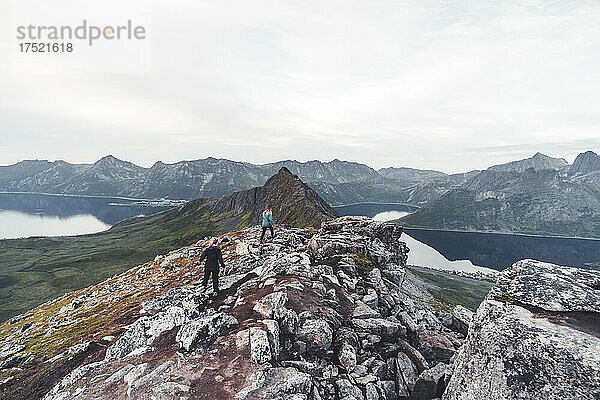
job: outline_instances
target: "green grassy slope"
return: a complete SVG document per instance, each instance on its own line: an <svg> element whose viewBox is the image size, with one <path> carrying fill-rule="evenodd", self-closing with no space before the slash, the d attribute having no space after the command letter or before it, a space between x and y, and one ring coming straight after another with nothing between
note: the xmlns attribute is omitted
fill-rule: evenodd
<svg viewBox="0 0 600 400"><path fill-rule="evenodd" d="M312 190L286 169L282 169L278 174L269 179L263 187L237 192L219 199L197 199L177 208L147 217L132 218L116 225L107 231L95 234L67 237L44 237L21 239L0 240L0 322L70 291L82 288L101 281L115 274L153 259L157 255L194 243L203 238L241 229L259 223L260 216L266 205L272 206L278 223L298 227L319 227L325 219L335 216L335 211Z"/></svg>
<svg viewBox="0 0 600 400"><path fill-rule="evenodd" d="M95 234L67 237L13 239L0 241L0 322L69 291L75 290L103 280L130 267L152 260L158 254L163 254L171 250L191 244L207 236L224 233L224 228L234 216L230 213L214 215L210 207L210 200L196 200L184 206L151 216L130 219L116 225L107 231Z"/></svg>
<svg viewBox="0 0 600 400"><path fill-rule="evenodd" d="M455 276L442 272L431 270L425 270L421 268L409 267L408 270L412 275L425 282L434 285L428 289L434 298L444 304L454 306L460 304L473 311L476 311L479 305L484 299L493 285L492 283L484 281L479 281L472 279L466 279L459 276Z"/></svg>

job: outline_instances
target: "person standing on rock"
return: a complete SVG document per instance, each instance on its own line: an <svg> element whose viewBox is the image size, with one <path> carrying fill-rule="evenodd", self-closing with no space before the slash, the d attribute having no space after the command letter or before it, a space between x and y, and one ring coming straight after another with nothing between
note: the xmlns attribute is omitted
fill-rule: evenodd
<svg viewBox="0 0 600 400"><path fill-rule="evenodd" d="M199 261L200 265L206 258L206 262L204 270L203 286L206 288L210 277L212 274L213 290L215 295L219 295L219 286L218 281L219 271L219 267L225 268L222 253L218 246L216 244L216 238L212 238L209 244L209 247L204 250Z"/></svg>
<svg viewBox="0 0 600 400"><path fill-rule="evenodd" d="M274 227L273 229L274 224L273 220L272 211L270 208L266 208L262 215L262 232L261 236L260 241L262 244L267 229L269 229L271 233L272 239L274 236Z"/></svg>

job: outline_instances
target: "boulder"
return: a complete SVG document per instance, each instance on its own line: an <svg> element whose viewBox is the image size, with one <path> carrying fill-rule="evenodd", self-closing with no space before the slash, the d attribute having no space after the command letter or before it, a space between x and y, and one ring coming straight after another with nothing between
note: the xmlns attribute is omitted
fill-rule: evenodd
<svg viewBox="0 0 600 400"><path fill-rule="evenodd" d="M442 396L445 388L445 382L444 380L447 368L447 364L439 363L433 368L423 371L419 376L411 393L410 400L430 400Z"/></svg>
<svg viewBox="0 0 600 400"><path fill-rule="evenodd" d="M237 400L276 400L308 399L308 394L312 393L313 388L311 379L309 374L301 372L292 367L268 368L254 373L248 380L252 384L239 390L236 396Z"/></svg>
<svg viewBox="0 0 600 400"><path fill-rule="evenodd" d="M327 350L331 347L333 335L332 327L324 320L320 319L308 319L299 327L297 334L298 339L301 340L307 344L307 350L314 352L322 352Z"/></svg>
<svg viewBox="0 0 600 400"><path fill-rule="evenodd" d="M453 328L467 336L469 326L473 317L474 313L461 305L458 305L453 308L452 315L452 324Z"/></svg>
<svg viewBox="0 0 600 400"><path fill-rule="evenodd" d="M253 361L258 364L264 364L268 362L272 359L271 345L270 345L267 331L257 327L251 327L249 330L250 345L251 355Z"/></svg>
<svg viewBox="0 0 600 400"><path fill-rule="evenodd" d="M421 353L427 360L430 365L435 365L440 362L445 363L449 363L450 359L456 354L456 350L452 341L449 336L452 336L452 333L445 333L433 331L419 331L418 335L420 344L419 350Z"/></svg>
<svg viewBox="0 0 600 400"><path fill-rule="evenodd" d="M414 389L417 378L417 370L415 366L408 356L404 352L399 352L396 359L396 373L399 377L398 376L398 380L402 380L405 384L409 391L411 391Z"/></svg>
<svg viewBox="0 0 600 400"><path fill-rule="evenodd" d="M377 386L379 391L380 397L383 400L396 400L397 398L395 383L394 381L388 381L390 380L386 381L378 381Z"/></svg>
<svg viewBox="0 0 600 400"><path fill-rule="evenodd" d="M358 300L352 313L352 317L355 318L375 318L380 317L380 313L376 311L364 303L362 301Z"/></svg>
<svg viewBox="0 0 600 400"><path fill-rule="evenodd" d="M406 334L406 330L398 321L380 318L363 318L365 319L353 318L351 321L353 327L359 332L365 332L377 335L389 336L402 335Z"/></svg>
<svg viewBox="0 0 600 400"><path fill-rule="evenodd" d="M420 373L429 368L429 364L427 361L419 351L415 349L408 343L402 339L398 339L398 343L400 347L402 352L404 352L414 364L416 366L418 373Z"/></svg>
<svg viewBox="0 0 600 400"><path fill-rule="evenodd" d="M128 330L116 341L107 349L105 358L107 361L114 360L143 352L147 350L152 343L160 334L183 324L186 320L185 311L180 307L173 306L164 311L150 317L146 316L140 318L130 326Z"/></svg>
<svg viewBox="0 0 600 400"><path fill-rule="evenodd" d="M338 352L338 359L341 365L347 370L351 369L356 366L357 360L357 355L356 350L353 346L348 343L343 343L340 348Z"/></svg>
<svg viewBox="0 0 600 400"><path fill-rule="evenodd" d="M351 383L348 379L340 379L336 381L337 395L340 400L365 400L361 390L356 386Z"/></svg>
<svg viewBox="0 0 600 400"><path fill-rule="evenodd" d="M211 308L203 313L200 317L183 325L177 334L176 339L180 343L182 348L186 351L190 351L197 346L205 346L210 344L221 334L228 329L238 324L238 322L233 316L220 312L216 313Z"/></svg>
<svg viewBox="0 0 600 400"><path fill-rule="evenodd" d="M259 314L264 318L269 319L278 319L282 317L284 313L285 305L288 299L286 292L274 292L265 296L258 301L252 309Z"/></svg>
<svg viewBox="0 0 600 400"><path fill-rule="evenodd" d="M528 260L524 260L501 272L496 285L481 304L473 318L465 343L455 360L453 373L444 396L447 400L505 400L537 399L556 400L573 399L590 400L600 398L600 299L600 273Z"/></svg>

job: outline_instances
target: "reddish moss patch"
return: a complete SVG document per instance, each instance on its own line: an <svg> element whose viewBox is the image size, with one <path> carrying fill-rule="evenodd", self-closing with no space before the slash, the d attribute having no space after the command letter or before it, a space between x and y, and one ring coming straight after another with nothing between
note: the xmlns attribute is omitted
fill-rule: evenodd
<svg viewBox="0 0 600 400"><path fill-rule="evenodd" d="M58 383L66 374L79 366L102 360L105 356L106 346L96 342L92 342L86 351L77 354L71 358L54 364L47 364L42 360L36 361L35 364L29 367L24 374L13 379L9 387L4 388L0 395L2 399L21 400L25 400L40 399Z"/></svg>

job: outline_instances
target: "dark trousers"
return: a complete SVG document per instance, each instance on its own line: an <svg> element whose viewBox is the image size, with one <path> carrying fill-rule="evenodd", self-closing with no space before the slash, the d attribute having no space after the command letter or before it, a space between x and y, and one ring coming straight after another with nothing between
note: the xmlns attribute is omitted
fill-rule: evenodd
<svg viewBox="0 0 600 400"><path fill-rule="evenodd" d="M268 228L270 231L273 239L274 235L274 230L272 226L268 226L270 227L262 227L262 232L260 240L262 242L264 238L265 234Z"/></svg>
<svg viewBox="0 0 600 400"><path fill-rule="evenodd" d="M205 287L207 286L210 275L212 274L212 277L213 289L215 293L219 292L218 280L219 270L217 269L211 269L205 268L204 272L203 285Z"/></svg>

